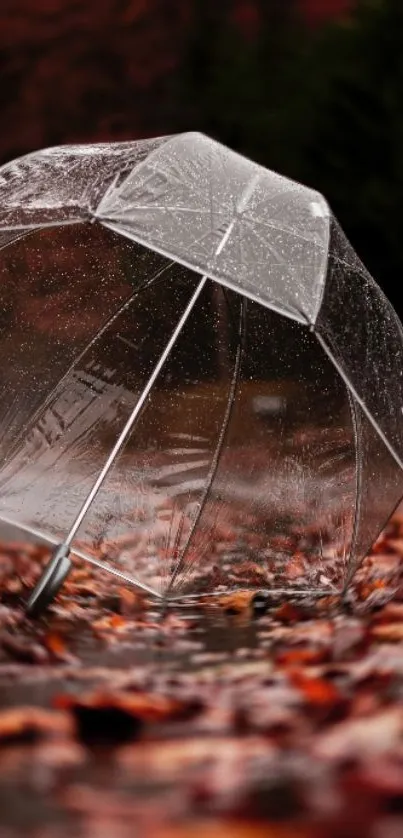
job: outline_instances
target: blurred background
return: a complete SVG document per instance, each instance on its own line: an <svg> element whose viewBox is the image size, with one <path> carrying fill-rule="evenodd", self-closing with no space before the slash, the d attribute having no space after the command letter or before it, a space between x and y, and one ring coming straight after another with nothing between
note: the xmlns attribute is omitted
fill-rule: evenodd
<svg viewBox="0 0 403 838"><path fill-rule="evenodd" d="M1 113L0 162L47 145L83 141L125 140L197 128L271 168L319 189L326 195L357 251L403 316L399 293L403 256L401 250L401 188L403 184L403 3L399 0L35 0L3 0L0 7Z"/></svg>

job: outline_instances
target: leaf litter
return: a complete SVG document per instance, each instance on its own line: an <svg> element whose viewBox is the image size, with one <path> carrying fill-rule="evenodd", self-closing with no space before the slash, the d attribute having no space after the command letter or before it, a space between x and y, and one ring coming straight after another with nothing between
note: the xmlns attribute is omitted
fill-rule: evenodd
<svg viewBox="0 0 403 838"><path fill-rule="evenodd" d="M64 838L74 829L77 836L104 835L125 838L133 833L152 838L227 838L348 838L356 835L383 838L403 832L403 514L396 513L354 579L346 601L330 596L310 601L309 597L284 603L261 599L257 611L246 589L230 596L209 598L162 613L146 596L125 588L91 568L77 567L49 613L36 623L24 617L23 601L47 557L44 548L29 544L0 545L0 802L2 806L2 838L18 838L23 835ZM391 602L385 596L391 584L396 595Z"/></svg>

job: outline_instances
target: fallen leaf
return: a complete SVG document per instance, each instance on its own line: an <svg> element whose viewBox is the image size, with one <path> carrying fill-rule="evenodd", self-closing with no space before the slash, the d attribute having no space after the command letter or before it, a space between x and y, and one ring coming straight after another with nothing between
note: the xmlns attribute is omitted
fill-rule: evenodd
<svg viewBox="0 0 403 838"><path fill-rule="evenodd" d="M122 633L128 631L128 624L126 619L118 614L108 614L103 616L99 619L92 623L92 628L95 633L109 632Z"/></svg>
<svg viewBox="0 0 403 838"><path fill-rule="evenodd" d="M371 637L382 642L399 642L403 641L403 622L393 622L372 626L370 632Z"/></svg>
<svg viewBox="0 0 403 838"><path fill-rule="evenodd" d="M374 615L374 620L378 623L396 623L401 621L403 625L403 602L395 602L393 601L384 606L379 612Z"/></svg>
<svg viewBox="0 0 403 838"><path fill-rule="evenodd" d="M10 656L16 660L24 663L39 664L43 664L49 662L49 654L45 647L34 639L21 637L7 633L2 633L0 637L0 642L2 647Z"/></svg>
<svg viewBox="0 0 403 838"><path fill-rule="evenodd" d="M310 677L305 674L300 668L296 669L291 669L288 674L290 681L303 695L305 699L309 704L319 706L326 706L339 704L342 699L340 693L334 684L321 678Z"/></svg>
<svg viewBox="0 0 403 838"><path fill-rule="evenodd" d="M185 721L197 715L202 708L202 703L195 700L177 700L154 694L142 693L97 692L79 697L67 695L56 697L53 705L59 709L68 710L75 718L79 739L87 744L104 743L115 744L132 740L138 737L146 724L163 723L170 721Z"/></svg>
<svg viewBox="0 0 403 838"><path fill-rule="evenodd" d="M16 708L0 711L0 745L24 742L30 742L46 738L70 738L74 728L68 714L34 707L25 706Z"/></svg>
<svg viewBox="0 0 403 838"><path fill-rule="evenodd" d="M69 651L64 640L61 635L55 632L51 632L44 636L43 642L47 649L55 660L71 663L78 662L78 658Z"/></svg>
<svg viewBox="0 0 403 838"><path fill-rule="evenodd" d="M276 660L278 664L287 670L289 667L302 666L306 665L308 666L324 662L328 659L328 651L323 648L293 648L284 650L277 655Z"/></svg>
<svg viewBox="0 0 403 838"><path fill-rule="evenodd" d="M273 615L275 619L281 622L288 623L293 623L297 622L301 619L302 613L301 609L300 609L292 603L284 602L281 606L274 611Z"/></svg>
<svg viewBox="0 0 403 838"><path fill-rule="evenodd" d="M122 615L126 616L130 616L135 613L144 612L147 606L147 600L144 594L132 590L132 589L121 587L118 592L120 600L120 607Z"/></svg>

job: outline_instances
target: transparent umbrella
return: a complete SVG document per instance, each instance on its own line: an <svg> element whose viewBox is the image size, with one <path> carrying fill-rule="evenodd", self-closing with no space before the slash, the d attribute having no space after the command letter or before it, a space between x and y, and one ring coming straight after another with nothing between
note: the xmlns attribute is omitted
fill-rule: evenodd
<svg viewBox="0 0 403 838"><path fill-rule="evenodd" d="M27 604L35 614L53 598L70 569L73 553L164 600L246 587L264 587L279 596L308 591L320 594L345 591L358 565L403 494L403 335L398 316L355 254L321 194L256 165L201 134L192 133L137 142L65 147L39 151L0 169L0 283L1 400L0 519L54 546L53 558Z"/></svg>

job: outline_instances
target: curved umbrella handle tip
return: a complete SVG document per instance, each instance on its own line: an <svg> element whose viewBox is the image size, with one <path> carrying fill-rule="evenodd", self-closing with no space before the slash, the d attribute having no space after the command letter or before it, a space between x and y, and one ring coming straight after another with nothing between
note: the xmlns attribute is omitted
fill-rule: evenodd
<svg viewBox="0 0 403 838"><path fill-rule="evenodd" d="M65 544L61 544L55 550L51 559L42 574L30 596L26 606L27 614L31 617L38 617L45 611L57 595L60 590L72 567L72 563L70 559L70 548Z"/></svg>

